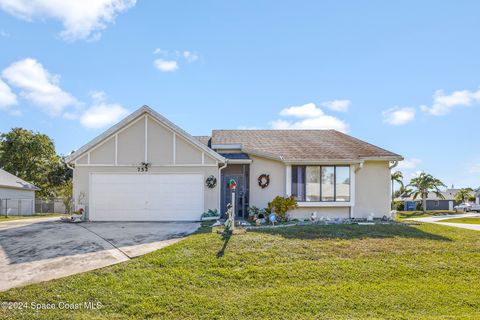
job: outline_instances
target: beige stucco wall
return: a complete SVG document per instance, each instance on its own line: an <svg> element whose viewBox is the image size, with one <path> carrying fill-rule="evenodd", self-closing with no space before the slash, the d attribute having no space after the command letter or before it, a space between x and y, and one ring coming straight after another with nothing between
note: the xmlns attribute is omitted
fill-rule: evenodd
<svg viewBox="0 0 480 320"><path fill-rule="evenodd" d="M292 218L303 219L309 218L312 213L316 212L318 217L341 218L349 218L350 216L358 218L367 218L372 212L375 218L381 218L385 215L389 216L390 208L390 170L388 161L365 161L363 167L354 171L355 166L352 166L352 182L351 195L354 205L351 210L349 205L310 207L301 207L291 211L289 213ZM286 168L284 164L279 161L271 160L254 156L250 156L252 160L250 171L250 204L262 208L266 207L269 202L277 195L286 196ZM263 173L269 173L271 179L269 187L262 189L258 186L257 180L258 176Z"/></svg>
<svg viewBox="0 0 480 320"><path fill-rule="evenodd" d="M149 118L147 128L148 126L148 140L147 157L148 161L156 164L163 165L169 165L173 164L174 159L173 154L173 132L162 126L152 119Z"/></svg>
<svg viewBox="0 0 480 320"><path fill-rule="evenodd" d="M132 124L126 129L118 133L118 164L138 164L141 162L145 161L145 124L144 117L143 117Z"/></svg>
<svg viewBox="0 0 480 320"><path fill-rule="evenodd" d="M78 201L80 193L84 194L83 204L88 206L89 196L89 185L90 173L137 173L137 168L133 166L121 166L95 167L83 166L75 168L73 177L75 206L78 207ZM215 166L167 166L163 166L159 167L153 167L149 168L149 173L199 173L203 175L205 180L208 176L213 175L220 181L218 174L218 168ZM219 185L212 189L205 187L204 190L204 210L213 209L218 209L219 201ZM185 195L185 200L188 201L188 194Z"/></svg>
<svg viewBox="0 0 480 320"><path fill-rule="evenodd" d="M314 211L318 219L322 217L327 218L350 218L350 209L347 207L299 207L299 208L289 211L288 214L291 218L300 220L309 219Z"/></svg>
<svg viewBox="0 0 480 320"><path fill-rule="evenodd" d="M110 139L106 140L107 141L98 148L96 148L90 152L90 163L93 164L113 164L115 161L115 139L116 138L112 137Z"/></svg>
<svg viewBox="0 0 480 320"><path fill-rule="evenodd" d="M390 207L391 188L389 162L387 161L366 161L362 168L358 169L355 175L355 205L352 210L354 218L355 217L367 218L372 212L376 218L381 218L385 215L389 216Z"/></svg>
<svg viewBox="0 0 480 320"><path fill-rule="evenodd" d="M268 203L277 196L284 196L286 192L286 166L281 162L250 155L251 162L250 167L250 204L260 208L264 208L267 207ZM268 187L263 190L258 184L257 178L262 174L270 174L270 183Z"/></svg>

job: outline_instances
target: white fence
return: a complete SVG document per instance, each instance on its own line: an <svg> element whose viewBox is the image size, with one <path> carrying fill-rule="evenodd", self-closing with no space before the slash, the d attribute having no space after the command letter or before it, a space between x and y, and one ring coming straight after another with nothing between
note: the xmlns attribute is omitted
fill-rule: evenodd
<svg viewBox="0 0 480 320"><path fill-rule="evenodd" d="M34 211L34 199L6 198L0 200L0 215L33 215Z"/></svg>

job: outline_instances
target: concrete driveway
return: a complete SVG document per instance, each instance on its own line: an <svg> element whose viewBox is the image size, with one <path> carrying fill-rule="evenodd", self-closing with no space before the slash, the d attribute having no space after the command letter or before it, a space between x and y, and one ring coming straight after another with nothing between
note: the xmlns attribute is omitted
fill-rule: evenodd
<svg viewBox="0 0 480 320"><path fill-rule="evenodd" d="M186 222L88 222L75 224L59 222L59 218L41 218L37 219L27 219L0 223L0 287L0 291L23 285L45 281L116 264L158 249L179 241L187 235L196 231L201 224Z"/></svg>
<svg viewBox="0 0 480 320"><path fill-rule="evenodd" d="M444 220L454 218L476 217L480 217L480 213L466 213L464 214L460 214L440 216L436 216L417 218L410 218L406 220L408 220L437 224L441 225L448 226L456 227L466 229L480 231L480 225L476 224L465 224L461 223L443 222L441 221Z"/></svg>

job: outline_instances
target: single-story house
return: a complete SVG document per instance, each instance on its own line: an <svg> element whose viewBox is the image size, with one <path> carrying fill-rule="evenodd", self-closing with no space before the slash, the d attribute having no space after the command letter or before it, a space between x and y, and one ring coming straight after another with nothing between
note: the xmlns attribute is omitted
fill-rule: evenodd
<svg viewBox="0 0 480 320"><path fill-rule="evenodd" d="M0 214L3 215L7 214L10 215L33 215L34 211L35 191L40 189L31 184L0 168Z"/></svg>
<svg viewBox="0 0 480 320"><path fill-rule="evenodd" d="M455 206L461 203L454 200L456 193L461 189L451 188L441 192L444 198L438 197L435 193L431 192L428 195L426 203L426 210L454 210L454 206ZM422 198L418 198L414 200L412 195L404 195L406 196L399 197L394 200L397 202L404 202L404 211L416 211L416 206L422 202Z"/></svg>
<svg viewBox="0 0 480 320"><path fill-rule="evenodd" d="M480 188L476 191L475 195L475 199L476 199L475 203L478 205L480 205Z"/></svg>
<svg viewBox="0 0 480 320"><path fill-rule="evenodd" d="M246 217L248 206L264 207L276 196L295 196L300 207L288 213L293 218L306 219L315 211L318 217L363 218L372 216L380 218L390 213L390 169L404 158L399 155L334 130L214 130L210 136L193 137L149 107L145 105L70 155L66 160L74 167L73 184L76 210L84 207L87 219L94 221L156 221L199 220L202 213L210 209L216 209L224 213L232 198L227 183L233 178L237 184L235 205L237 215Z"/></svg>

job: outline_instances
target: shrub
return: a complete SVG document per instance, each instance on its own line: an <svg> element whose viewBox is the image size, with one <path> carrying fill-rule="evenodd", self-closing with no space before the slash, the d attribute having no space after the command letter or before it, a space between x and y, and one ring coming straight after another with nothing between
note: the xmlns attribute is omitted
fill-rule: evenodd
<svg viewBox="0 0 480 320"><path fill-rule="evenodd" d="M394 209L398 211L404 211L405 209L405 205L403 201L399 201L394 203Z"/></svg>
<svg viewBox="0 0 480 320"><path fill-rule="evenodd" d="M277 214L279 220L286 220L286 214L288 211L298 207L297 201L296 200L293 196L287 197L276 196L272 201L268 203L268 206L267 210L268 212Z"/></svg>
<svg viewBox="0 0 480 320"><path fill-rule="evenodd" d="M213 217L219 217L220 215L217 209L209 209L208 211L203 213L202 216L202 218Z"/></svg>

